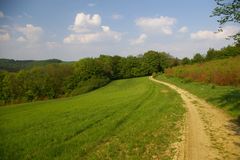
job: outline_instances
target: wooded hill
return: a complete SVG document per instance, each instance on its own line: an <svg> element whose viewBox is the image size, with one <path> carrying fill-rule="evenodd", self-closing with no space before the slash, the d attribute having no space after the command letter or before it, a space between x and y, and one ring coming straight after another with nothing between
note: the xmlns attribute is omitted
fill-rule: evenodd
<svg viewBox="0 0 240 160"><path fill-rule="evenodd" d="M0 71L3 71L16 72L20 70L30 68L36 66L42 66L50 64L55 64L62 63L63 61L56 59L40 60L21 60L5 59L0 59Z"/></svg>
<svg viewBox="0 0 240 160"><path fill-rule="evenodd" d="M2 59L0 62L0 66L1 70L17 71L19 72L14 72L0 71L0 105L12 103L18 103L37 100L57 98L58 97L68 96L81 94L103 86L113 80L145 76L160 72L164 72L165 68L170 68L179 65L183 65L197 63L202 63L206 61L211 61L217 59L221 59L240 55L240 49L236 46L229 46L219 50L209 49L206 55L197 53L192 59L187 59L185 58L181 60L172 56L165 52L149 51L141 55L124 57L118 56L101 55L96 58L83 58L76 62L67 63L56 59L41 61L18 61Z"/></svg>
<svg viewBox="0 0 240 160"><path fill-rule="evenodd" d="M125 57L101 55L97 58L85 58L73 63L57 63L40 66L36 66L26 69L21 70L18 72L0 72L0 98L1 104L13 103L17 103L36 100L49 99L65 96L76 95L104 86L112 80L144 76L150 75L154 72L162 72L165 68L177 65L178 60L170 55L164 52L148 51L142 55Z"/></svg>

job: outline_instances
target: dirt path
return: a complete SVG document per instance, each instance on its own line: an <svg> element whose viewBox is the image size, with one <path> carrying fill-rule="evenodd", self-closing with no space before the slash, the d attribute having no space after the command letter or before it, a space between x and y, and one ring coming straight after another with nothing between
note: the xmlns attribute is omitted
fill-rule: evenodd
<svg viewBox="0 0 240 160"><path fill-rule="evenodd" d="M217 108L212 106L201 99L192 94L187 91L180 88L172 84L157 80L150 77L149 79L156 82L163 84L177 91L181 96L185 104L187 110L183 136L183 141L178 144L177 151L175 159L182 160L236 160L240 160L240 132L239 127L232 122L232 119L221 110Z"/></svg>

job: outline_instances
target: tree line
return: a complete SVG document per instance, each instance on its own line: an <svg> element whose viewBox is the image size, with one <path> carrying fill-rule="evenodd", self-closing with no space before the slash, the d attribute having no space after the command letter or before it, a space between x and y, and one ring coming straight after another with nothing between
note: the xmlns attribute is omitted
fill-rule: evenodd
<svg viewBox="0 0 240 160"><path fill-rule="evenodd" d="M16 72L21 70L24 69L31 68L35 66L44 66L50 64L64 63L63 62L63 61L56 59L40 60L21 60L5 59L1 58L0 61L0 71L2 70L3 72L3 70L12 72Z"/></svg>
<svg viewBox="0 0 240 160"><path fill-rule="evenodd" d="M240 46L238 45L234 45L236 46L228 46L223 48L219 50L214 50L216 49L210 48L207 52L207 54L203 54L197 53L194 55L192 59L185 57L181 60L181 64L185 65L188 64L200 63L204 62L218 59L222 59L232 57L239 55L240 55Z"/></svg>
<svg viewBox="0 0 240 160"><path fill-rule="evenodd" d="M66 63L54 63L50 63L47 61L46 65L28 67L17 72L0 71L0 105L12 103L18 103L39 100L56 98L81 94L95 89L105 85L113 80L145 76L155 73L162 72L167 68L183 64L183 65L188 64L199 63L216 59L220 59L240 55L240 50L238 46L229 46L219 50L209 49L206 55L199 54L195 54L192 60L186 57L182 59L175 58L169 54L165 52L149 51L141 55L124 57L114 55L116 56L101 55L96 58L83 58L76 62Z"/></svg>
<svg viewBox="0 0 240 160"><path fill-rule="evenodd" d="M17 72L0 71L0 104L2 105L12 103L18 103L39 100L75 95L87 92L105 85L113 80L126 78L130 78L150 75L155 72L163 72L165 68L175 66L179 64L179 60L164 52L148 51L142 55L125 57L117 56L100 55L98 58L84 58L76 62L70 63L49 64L44 66L37 66L30 68L21 70Z"/></svg>

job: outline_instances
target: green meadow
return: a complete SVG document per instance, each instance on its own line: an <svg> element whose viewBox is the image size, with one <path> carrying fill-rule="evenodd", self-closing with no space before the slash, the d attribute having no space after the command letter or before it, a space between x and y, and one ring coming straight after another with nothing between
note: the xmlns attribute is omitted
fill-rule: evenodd
<svg viewBox="0 0 240 160"><path fill-rule="evenodd" d="M113 81L106 86L94 91L74 97L43 101L0 107L0 155L1 159L150 159L154 158L165 159L171 159L175 151L170 145L177 141L180 134L179 129L183 119L184 110L180 96L174 91L166 87L151 81L146 77L141 78L137 78Z"/></svg>

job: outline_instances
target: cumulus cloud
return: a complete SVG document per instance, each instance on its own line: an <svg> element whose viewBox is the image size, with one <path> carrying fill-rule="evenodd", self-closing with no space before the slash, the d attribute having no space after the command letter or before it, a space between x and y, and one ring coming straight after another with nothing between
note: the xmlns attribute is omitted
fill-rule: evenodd
<svg viewBox="0 0 240 160"><path fill-rule="evenodd" d="M108 26L101 26L102 30L105 32L106 32L110 31L110 27Z"/></svg>
<svg viewBox="0 0 240 160"><path fill-rule="evenodd" d="M136 45L144 43L147 38L147 35L145 34L141 34L138 38L130 41L131 43L131 45Z"/></svg>
<svg viewBox="0 0 240 160"><path fill-rule="evenodd" d="M43 31L43 29L41 27L32 25L33 24L26 24L26 26L22 27L18 27L17 30L19 32L23 35L21 36L17 39L17 41L22 42L28 41L29 42L37 42L40 38Z"/></svg>
<svg viewBox="0 0 240 160"><path fill-rule="evenodd" d="M99 34L93 33L91 34L87 34L81 35L71 34L68 36L64 38L64 43L80 43L78 42L83 43L88 43L93 41L97 41L95 40L99 39Z"/></svg>
<svg viewBox="0 0 240 160"><path fill-rule="evenodd" d="M8 40L10 40L10 36L9 33L0 33L0 42L10 41Z"/></svg>
<svg viewBox="0 0 240 160"><path fill-rule="evenodd" d="M4 18L4 14L1 10L0 13L0 18Z"/></svg>
<svg viewBox="0 0 240 160"><path fill-rule="evenodd" d="M10 40L11 39L10 35L6 29L0 28L0 42L5 42Z"/></svg>
<svg viewBox="0 0 240 160"><path fill-rule="evenodd" d="M201 30L190 34L191 39L198 40L221 40L229 37L230 36L235 34L240 31L240 27L234 26L227 26L223 28L222 27L222 32L216 32L208 30Z"/></svg>
<svg viewBox="0 0 240 160"><path fill-rule="evenodd" d="M166 35L171 35L173 33L172 30L172 26L176 23L176 19L171 17L163 16L161 16L157 18L143 17L137 18L135 22L137 26L138 26L147 32L159 32Z"/></svg>
<svg viewBox="0 0 240 160"><path fill-rule="evenodd" d="M23 37L21 36L17 38L17 41L20 42L26 42L26 39Z"/></svg>
<svg viewBox="0 0 240 160"><path fill-rule="evenodd" d="M113 14L112 17L112 19L117 20L122 19L124 17L122 15L118 14Z"/></svg>
<svg viewBox="0 0 240 160"><path fill-rule="evenodd" d="M95 14L92 16L88 14L80 13L79 12L76 16L75 20L74 25L70 27L73 33L65 37L63 41L65 43L85 43L98 42L110 40L118 41L121 40L121 33L114 31L111 30L109 26L101 25L101 19L100 15L96 14Z"/></svg>
<svg viewBox="0 0 240 160"><path fill-rule="evenodd" d="M178 30L178 32L183 33L189 32L188 31L188 27L184 26L182 27Z"/></svg>
<svg viewBox="0 0 240 160"><path fill-rule="evenodd" d="M64 43L86 43L97 42L109 40L114 40L118 41L121 40L121 34L117 32L111 31L109 27L105 26L102 26L103 31L93 33L79 34L71 34L68 36L64 38Z"/></svg>
<svg viewBox="0 0 240 160"><path fill-rule="evenodd" d="M86 32L90 32L90 31L95 29L100 26L101 22L101 18L100 15L96 14L95 14L91 16L90 14L78 13L75 18L74 24L69 27L69 29L75 32L83 33Z"/></svg>

